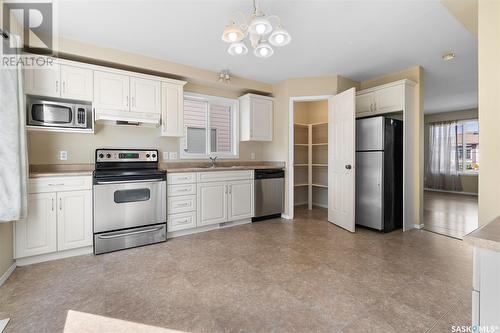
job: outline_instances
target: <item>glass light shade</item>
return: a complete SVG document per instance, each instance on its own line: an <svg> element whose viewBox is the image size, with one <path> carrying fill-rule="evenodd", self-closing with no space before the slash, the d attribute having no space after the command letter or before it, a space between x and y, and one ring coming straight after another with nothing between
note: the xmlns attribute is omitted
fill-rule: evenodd
<svg viewBox="0 0 500 333"><path fill-rule="evenodd" d="M224 42L231 43L237 42L241 41L244 37L244 34L241 29L234 24L229 24L231 25L226 26L224 30L221 38Z"/></svg>
<svg viewBox="0 0 500 333"><path fill-rule="evenodd" d="M263 16L258 16L253 19L250 23L248 30L251 33L256 34L261 36L270 33L272 30L272 26L268 19Z"/></svg>
<svg viewBox="0 0 500 333"><path fill-rule="evenodd" d="M229 54L235 56L239 55L243 55L247 53L248 51L248 49L244 43L238 42L237 43L233 43L229 45L228 52Z"/></svg>
<svg viewBox="0 0 500 333"><path fill-rule="evenodd" d="M273 55L274 51L271 46L267 43L259 43L256 48L255 46L254 53L255 55L260 58L267 58Z"/></svg>
<svg viewBox="0 0 500 333"><path fill-rule="evenodd" d="M278 30L273 31L269 38L269 42L274 46L282 46L286 45L291 42L291 37L289 33L285 30L281 28L277 29Z"/></svg>

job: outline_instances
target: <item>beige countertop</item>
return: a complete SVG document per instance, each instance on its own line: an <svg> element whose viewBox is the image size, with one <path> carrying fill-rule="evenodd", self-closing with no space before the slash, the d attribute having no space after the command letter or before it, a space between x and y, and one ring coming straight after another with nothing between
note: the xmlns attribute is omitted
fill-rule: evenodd
<svg viewBox="0 0 500 333"><path fill-rule="evenodd" d="M275 168L281 169L285 167L285 162L250 161L223 161L217 162L215 168L208 168L208 162L194 162L196 161L186 162L160 162L160 169L170 172L191 172L214 171L248 170ZM87 164L54 164L30 165L29 176L31 178L66 176L91 176L94 169L94 163L89 163Z"/></svg>
<svg viewBox="0 0 500 333"><path fill-rule="evenodd" d="M496 251L500 253L500 217L491 222L479 228L465 236L463 240L475 247L479 247Z"/></svg>
<svg viewBox="0 0 500 333"><path fill-rule="evenodd" d="M87 176L92 175L94 168L94 164L46 164L42 165L30 165L29 172L29 178L49 177L60 176Z"/></svg>

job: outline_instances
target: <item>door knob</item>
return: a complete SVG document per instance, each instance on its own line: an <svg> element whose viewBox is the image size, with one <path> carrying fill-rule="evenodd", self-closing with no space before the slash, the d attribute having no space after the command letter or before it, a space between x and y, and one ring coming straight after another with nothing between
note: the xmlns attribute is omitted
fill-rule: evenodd
<svg viewBox="0 0 500 333"><path fill-rule="evenodd" d="M352 166L349 164L347 164L346 166L345 164L345 168L348 170L352 169Z"/></svg>

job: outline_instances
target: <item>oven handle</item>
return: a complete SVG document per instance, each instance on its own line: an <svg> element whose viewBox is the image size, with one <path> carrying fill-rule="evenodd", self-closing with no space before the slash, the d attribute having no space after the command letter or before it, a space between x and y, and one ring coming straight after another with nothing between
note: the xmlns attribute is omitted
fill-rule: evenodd
<svg viewBox="0 0 500 333"><path fill-rule="evenodd" d="M96 181L96 184L100 185L109 184L119 184L134 183L153 182L163 181L166 179L159 178L155 178L153 179L134 180L120 181Z"/></svg>
<svg viewBox="0 0 500 333"><path fill-rule="evenodd" d="M158 227L157 227L149 229L136 231L129 232L111 235L98 235L98 238L103 239L110 239L127 236L141 234L145 233L154 232L162 229L164 227L162 226Z"/></svg>

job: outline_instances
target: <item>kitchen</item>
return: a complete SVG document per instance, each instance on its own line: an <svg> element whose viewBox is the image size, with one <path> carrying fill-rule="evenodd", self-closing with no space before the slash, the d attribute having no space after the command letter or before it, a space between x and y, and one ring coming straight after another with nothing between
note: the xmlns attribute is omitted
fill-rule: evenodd
<svg viewBox="0 0 500 333"><path fill-rule="evenodd" d="M424 88L424 69L414 64L352 79L338 75L298 78L288 76L276 83L207 69L177 60L134 50L108 47L88 40L72 40L69 33L59 38L59 49L51 67L25 68L23 78L29 171L28 186L28 217L12 222L12 269L0 291L7 303L0 302L0 318L12 318L5 331L26 330L37 319L40 331L59 330L79 315L97 322L106 318L187 331L272 330L362 331L382 318L381 328L399 329L414 323L417 331L429 328L451 313L434 306L436 298L448 293L450 303L469 305L470 291L462 292L469 279L451 277L447 288L442 275L469 275L471 257L466 245L421 231L421 158ZM392 232L382 233L358 226L355 185L355 150L356 118L380 116L403 121L403 168L400 225ZM293 99L312 100L316 97L328 101L327 141L305 141L300 149L310 150L303 167L295 164ZM322 208L311 195L311 207L294 209L296 187L313 191L329 191ZM445 250L455 252L448 272L432 271L416 249L403 241L409 237L432 259L431 268L445 262L440 253ZM374 305L382 299L392 312L398 302L416 315L400 315L391 321L378 312ZM313 161L317 151L327 147L329 156L339 156L336 147L350 145L346 159ZM411 286L402 286L403 279L413 279L424 270L439 287L439 292L423 281ZM331 138L343 110L349 119L345 128L353 135ZM36 304L51 303L47 310L28 310L29 297L16 299L13 295L19 292L32 293ZM288 45L267 51L257 47L255 53L271 52L272 57L258 61L279 60ZM379 284L391 278L395 288L388 293L378 292L370 283ZM383 243L391 249L402 247L406 257L374 255L386 253ZM315 276L332 286L336 293L330 294L314 281ZM331 208L332 198L345 197L344 208ZM61 6L62 12L91 10L80 3L73 8ZM354 275L358 267L373 277L374 281ZM33 281L37 270L44 289L38 292ZM146 279L151 289L142 295L137 290ZM465 311L456 323L470 323L470 314ZM284 10L280 5L263 3L278 14ZM345 181L331 183L330 175L337 173ZM230 44L229 54L246 51ZM67 299L62 296L73 289L78 297ZM92 285L103 297L89 295ZM180 14L186 9L177 3L173 6ZM358 308L360 313L344 312L351 306ZM303 182L294 178L305 170ZM371 293L367 300L357 290ZM52 310L56 321L46 321ZM408 296L423 289L417 299ZM251 300L246 305L239 300L240 296ZM257 221L270 214L274 219ZM294 319L289 313L304 313ZM106 3L103 12L113 7ZM50 303L51 296L61 301ZM134 3L125 5L131 11ZM50 282L57 278L61 285Z"/></svg>

